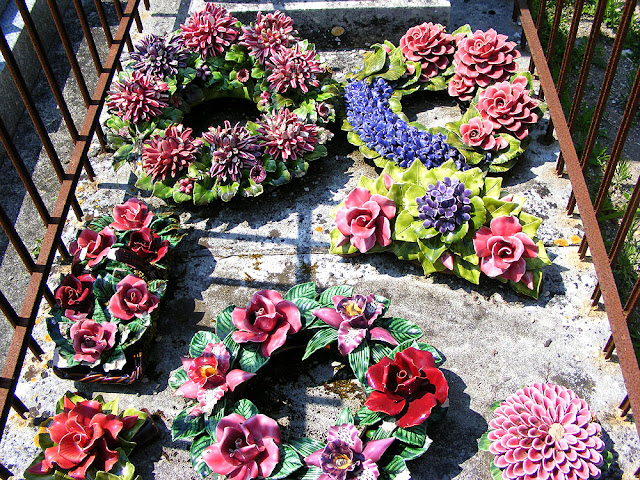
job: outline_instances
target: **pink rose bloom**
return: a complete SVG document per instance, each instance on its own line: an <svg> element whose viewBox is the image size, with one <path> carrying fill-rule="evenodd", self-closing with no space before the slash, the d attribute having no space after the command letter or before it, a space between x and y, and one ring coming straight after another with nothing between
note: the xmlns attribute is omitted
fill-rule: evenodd
<svg viewBox="0 0 640 480"><path fill-rule="evenodd" d="M159 297L149 292L145 281L133 275L128 275L117 284L116 293L110 298L108 306L112 316L124 320L131 320L134 316L139 318L151 313L157 306L159 302Z"/></svg>
<svg viewBox="0 0 640 480"><path fill-rule="evenodd" d="M469 101L473 99L476 86L473 80L462 76L456 73L449 82L448 87L448 92L450 96L457 96L462 101Z"/></svg>
<svg viewBox="0 0 640 480"><path fill-rule="evenodd" d="M511 134L522 140L529 134L527 125L538 122L538 115L532 111L538 106L537 101L530 97L526 88L528 82L525 76L517 76L511 84L507 81L495 84L480 93L477 108L485 122L492 123L494 131L503 131Z"/></svg>
<svg viewBox="0 0 640 480"><path fill-rule="evenodd" d="M479 147L485 150L500 149L507 147L508 143L503 137L495 137L493 134L494 131L492 122L485 121L480 117L474 117L466 124L462 124L460 127L460 132L463 142L468 145L474 147Z"/></svg>
<svg viewBox="0 0 640 480"><path fill-rule="evenodd" d="M345 205L339 208L336 215L336 224L340 234L337 246L343 245L350 241L361 253L365 253L376 245L387 246L391 244L391 235L390 220L396 215L396 207L393 201L379 194L372 195L366 188L358 187L351 192L345 201Z"/></svg>
<svg viewBox="0 0 640 480"><path fill-rule="evenodd" d="M168 240L162 240L158 234L148 228L144 227L130 233L129 248L139 256L150 263L155 263L162 259L168 251L170 245Z"/></svg>
<svg viewBox="0 0 640 480"><path fill-rule="evenodd" d="M430 22L419 25L410 28L400 40L399 45L403 55L407 60L417 62L421 64L421 74L420 81L428 81L428 79L437 75L446 69L450 63L450 58L447 56L454 53L455 49L453 42L453 36L445 32L445 28L441 25Z"/></svg>
<svg viewBox="0 0 640 480"><path fill-rule="evenodd" d="M154 215L148 209L148 208L144 202L136 198L131 198L123 204L115 206L113 210L113 215L114 221L109 226L119 231L123 231L148 227L152 220Z"/></svg>
<svg viewBox="0 0 640 480"><path fill-rule="evenodd" d="M73 324L70 330L71 337L75 353L74 358L77 361L82 361L90 363L95 363L99 358L103 351L110 350L115 345L115 337L117 330L117 324L108 322L100 324L90 319L86 319Z"/></svg>
<svg viewBox="0 0 640 480"><path fill-rule="evenodd" d="M223 343L209 343L205 348L201 356L194 358L182 358L183 367L187 374L189 379L176 390L175 394L191 399L197 399L199 403L189 411L189 415L196 416L203 413L210 414L216 404L225 394L229 390L233 391L238 385L253 377L256 373L249 373L239 369L229 371L230 355Z"/></svg>
<svg viewBox="0 0 640 480"><path fill-rule="evenodd" d="M262 414L255 415L247 419L239 414L232 414L222 418L215 428L217 442L206 448L203 453L203 459L212 471L221 475L225 475L228 480L248 480L258 478L266 478L272 473L279 460L280 429L277 423L272 419Z"/></svg>
<svg viewBox="0 0 640 480"><path fill-rule="evenodd" d="M232 333L234 342L241 343L251 342L260 344L263 357L270 357L272 352L284 344L288 334L297 332L302 328L299 311L295 304L282 298L278 292L271 290L262 290L255 293L245 309L235 308L232 313L232 321L239 330Z"/></svg>
<svg viewBox="0 0 640 480"><path fill-rule="evenodd" d="M476 253L481 260L480 270L491 278L498 277L517 282L523 281L529 289L533 289L533 278L531 272L526 272L526 258L535 258L538 254L538 248L530 237L522 232L522 227L516 217L509 215L494 218L490 224L490 228L482 227L474 235L473 242Z"/></svg>
<svg viewBox="0 0 640 480"><path fill-rule="evenodd" d="M82 275L78 277L70 274L64 277L62 282L55 292L55 299L57 304L64 309L64 316L72 320L78 320L86 318L92 310L94 305L93 288L94 276L90 274Z"/></svg>
<svg viewBox="0 0 640 480"><path fill-rule="evenodd" d="M89 259L87 266L92 267L98 264L102 259L106 257L110 250L110 247L116 242L117 238L113 229L109 227L105 227L100 232L96 232L90 229L84 229L80 234L77 240L70 244L69 250L72 255L79 255L80 260Z"/></svg>

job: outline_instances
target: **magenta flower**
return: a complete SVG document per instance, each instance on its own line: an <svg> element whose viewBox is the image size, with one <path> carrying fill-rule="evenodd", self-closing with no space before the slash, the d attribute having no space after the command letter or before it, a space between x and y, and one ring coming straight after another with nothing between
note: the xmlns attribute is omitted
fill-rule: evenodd
<svg viewBox="0 0 640 480"><path fill-rule="evenodd" d="M156 180L164 180L167 178L176 178L180 172L187 168L195 160L195 156L202 143L202 139L195 139L191 136L192 132L191 128L185 128L180 124L176 125L170 125L163 133L163 135L154 135L144 143L142 154L142 168L146 174Z"/></svg>
<svg viewBox="0 0 640 480"><path fill-rule="evenodd" d="M139 318L151 313L158 305L159 301L159 297L149 292L145 281L133 275L127 275L124 279L119 282L116 287L116 292L109 301L109 310L112 316L124 320L131 320L134 316Z"/></svg>
<svg viewBox="0 0 640 480"><path fill-rule="evenodd" d="M306 51L299 42L289 48L282 48L272 56L267 64L267 68L273 72L267 78L272 89L279 93L284 93L291 89L300 89L303 93L307 93L309 86L317 87L320 83L315 75L324 71L320 63L316 58L316 50Z"/></svg>
<svg viewBox="0 0 640 480"><path fill-rule="evenodd" d="M314 146L317 142L317 127L313 124L306 124L301 121L296 114L285 108L264 114L258 125L257 133L261 135L265 145L265 153L272 156L274 160L282 159L282 161L295 160L314 150Z"/></svg>
<svg viewBox="0 0 640 480"><path fill-rule="evenodd" d="M194 358L182 358L183 367L189 378L182 386L176 390L175 394L191 399L197 399L198 403L189 411L190 415L196 416L204 413L209 415L216 404L229 390L233 391L240 384L256 375L237 369L229 371L230 355L223 343L208 343L201 356Z"/></svg>
<svg viewBox="0 0 640 480"><path fill-rule="evenodd" d="M260 165L261 149L258 136L251 134L247 128L238 123L232 128L229 121L225 120L224 127L220 126L215 128L209 127L208 131L202 134L203 138L210 146L212 156L210 174L214 178L218 178L224 182L231 181L237 181L241 179L243 169L250 169L256 166Z"/></svg>
<svg viewBox="0 0 640 480"><path fill-rule="evenodd" d="M70 244L69 250L72 255L77 255L80 260L88 259L87 265L91 268L101 262L108 254L112 245L116 242L117 238L113 229L109 227L105 227L99 232L89 229L84 229L80 234L77 240Z"/></svg>
<svg viewBox="0 0 640 480"><path fill-rule="evenodd" d="M149 210L147 206L142 200L136 198L132 198L120 205L115 206L112 213L114 220L109 226L114 229L120 231L124 231L137 229L149 226L153 219L154 214Z"/></svg>
<svg viewBox="0 0 640 480"><path fill-rule="evenodd" d="M436 76L447 68L451 61L449 56L453 54L455 49L453 36L445 32L445 27L439 24L428 23L424 23L410 28L400 40L399 45L403 55L407 60L417 62L421 64L421 72L420 81L428 81L429 78Z"/></svg>
<svg viewBox="0 0 640 480"><path fill-rule="evenodd" d="M365 253L376 245L387 246L391 244L391 230L390 221L396 215L396 207L393 201L388 198L378 194L371 195L371 191L359 186L348 195L344 205L337 210L336 217L336 225L341 235L336 246L340 246L349 242L361 252Z"/></svg>
<svg viewBox="0 0 640 480"><path fill-rule="evenodd" d="M323 101L316 104L316 112L319 118L324 121L327 122L330 117L335 114L335 110L333 106L329 103Z"/></svg>
<svg viewBox="0 0 640 480"><path fill-rule="evenodd" d="M130 76L121 81L114 81L106 103L110 110L123 120L129 120L134 123L147 121L159 115L168 105L169 96L167 83L160 81L155 78L137 71L133 71Z"/></svg>
<svg viewBox="0 0 640 480"><path fill-rule="evenodd" d="M241 415L235 413L222 418L215 428L216 443L206 448L202 456L204 461L212 471L221 475L225 475L228 480L247 480L268 477L273 471L279 460L280 429L277 423L272 419L259 413L247 419Z"/></svg>
<svg viewBox="0 0 640 480"><path fill-rule="evenodd" d="M527 124L537 123L538 115L532 111L538 106L537 101L529 97L527 87L528 82L525 76L517 76L511 84L507 81L495 84L480 92L477 107L485 122L492 124L494 130L512 134L522 141L528 134Z"/></svg>
<svg viewBox="0 0 640 480"><path fill-rule="evenodd" d="M108 322L102 323L98 323L90 319L78 321L71 326L70 333L75 353L74 360L95 363L100 357L103 351L111 350L115 343L115 337L117 330L117 324Z"/></svg>
<svg viewBox="0 0 640 480"><path fill-rule="evenodd" d="M194 12L185 24L181 25L180 33L184 46L191 51L199 52L202 58L213 57L220 55L224 52L225 48L230 46L236 39L239 33L239 29L235 26L237 19L230 15L225 8L216 5L212 3L206 3L205 9L197 12Z"/></svg>
<svg viewBox="0 0 640 480"><path fill-rule="evenodd" d="M242 69L237 72L237 73L236 77L238 81L242 83L246 83L249 79L250 77L250 73L248 69Z"/></svg>
<svg viewBox="0 0 640 480"><path fill-rule="evenodd" d="M358 295L351 297L333 296L334 308L321 308L311 313L332 327L338 329L338 348L341 354L346 356L361 344L363 339L368 338L385 342L395 346L399 343L387 330L381 327L373 327L373 323L383 311L385 305L376 301L374 294L368 296Z"/></svg>
<svg viewBox="0 0 640 480"><path fill-rule="evenodd" d="M509 480L526 480L530 479L547 480L559 480L600 478L601 472L600 467L604 461L601 453L605 446L600 436L601 426L593 420L593 416L586 402L578 397L573 391L558 385L537 383L517 391L514 395L509 396L495 411L496 418L490 421L488 438L492 443L489 449L496 456L494 462L502 471L502 478Z"/></svg>
<svg viewBox="0 0 640 480"><path fill-rule="evenodd" d="M476 86L474 80L469 78L464 77L457 73L456 72L451 79L448 84L448 94L451 96L457 96L462 101L469 101L473 99Z"/></svg>
<svg viewBox="0 0 640 480"><path fill-rule="evenodd" d="M93 290L93 283L95 279L94 275L87 274L76 277L70 273L64 277L60 286L56 289L55 294L56 303L64 310L64 316L72 320L80 320L86 318L92 310L94 305Z"/></svg>
<svg viewBox="0 0 640 480"><path fill-rule="evenodd" d="M502 149L508 146L508 143L505 138L494 136L494 128L493 123L489 121L485 121L480 117L472 117L469 122L460 126L460 133L464 143L472 147L478 147L484 150Z"/></svg>
<svg viewBox="0 0 640 480"><path fill-rule="evenodd" d="M531 275L525 277L526 269L525 258L535 258L538 254L538 248L530 237L522 231L522 227L516 217L510 215L493 218L489 227L482 227L474 234L473 241L476 253L481 260L480 270L491 278L498 277L517 282L524 281L528 288L533 289L533 279Z"/></svg>
<svg viewBox="0 0 640 480"><path fill-rule="evenodd" d="M387 357L369 368L366 375L369 385L374 389L365 402L366 407L375 412L383 412L396 418L396 423L401 429L422 424L429 416L433 408L446 402L448 395L448 384L443 374L435 365L433 355L429 352L410 347L396 354L393 360Z"/></svg>
<svg viewBox="0 0 640 480"><path fill-rule="evenodd" d="M328 432L327 445L305 458L306 465L319 467L323 471L317 480L376 480L380 475L377 463L388 448L394 442L395 438L388 438L370 441L363 447L363 443L355 426L351 424L341 424L343 425L330 427Z"/></svg>
<svg viewBox="0 0 640 480"><path fill-rule="evenodd" d="M170 244L168 240L163 240L158 234L146 227L141 228L131 232L129 239L129 248L141 258L150 263L155 263L164 258L169 249Z"/></svg>
<svg viewBox="0 0 640 480"><path fill-rule="evenodd" d="M274 55L283 47L288 47L296 40L294 36L298 33L293 28L293 20L280 11L276 11L262 16L261 12L257 12L256 23L249 26L242 26L242 34L239 39L239 43L249 49L249 55L255 57L261 65L265 65L266 60Z"/></svg>
<svg viewBox="0 0 640 480"><path fill-rule="evenodd" d="M252 342L260 344L261 352L264 357L270 357L272 352L284 344L289 333L296 333L302 328L299 311L295 304L282 298L278 292L271 290L262 290L255 293L245 309L235 308L232 313L232 320L238 331L233 332L232 337L235 342L240 343Z"/></svg>

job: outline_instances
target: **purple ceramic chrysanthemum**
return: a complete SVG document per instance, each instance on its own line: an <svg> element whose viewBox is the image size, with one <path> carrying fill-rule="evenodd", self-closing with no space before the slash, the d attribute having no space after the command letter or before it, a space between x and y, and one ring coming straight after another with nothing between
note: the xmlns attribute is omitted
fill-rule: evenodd
<svg viewBox="0 0 640 480"><path fill-rule="evenodd" d="M175 36L157 36L153 34L149 34L135 45L135 50L130 53L130 57L133 62L132 66L134 70L157 77L162 78L169 76L174 76L178 73L178 69L186 67L186 62L190 54L184 50L179 37Z"/></svg>

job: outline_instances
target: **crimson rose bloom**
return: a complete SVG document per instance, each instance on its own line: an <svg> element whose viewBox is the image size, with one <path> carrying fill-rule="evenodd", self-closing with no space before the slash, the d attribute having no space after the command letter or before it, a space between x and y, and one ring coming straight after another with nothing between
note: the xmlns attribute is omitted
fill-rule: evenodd
<svg viewBox="0 0 640 480"><path fill-rule="evenodd" d="M75 320L86 318L93 308L94 302L92 294L94 278L91 274L82 275L79 277L70 274L65 276L61 284L55 291L55 298L57 303L61 308L65 309L64 316L70 319Z"/></svg>
<svg viewBox="0 0 640 480"><path fill-rule="evenodd" d="M240 330L233 332L233 340L238 343L254 342L260 344L263 357L270 357L272 352L284 344L289 332L296 333L302 328L299 311L294 303L284 300L278 292L271 290L262 290L255 293L245 309L235 308L232 313L232 322Z"/></svg>
<svg viewBox="0 0 640 480"><path fill-rule="evenodd" d="M131 320L134 316L140 318L152 312L157 306L159 302L159 297L149 292L145 281L133 275L127 275L124 279L118 282L116 292L109 301L109 310L112 316L124 320Z"/></svg>
<svg viewBox="0 0 640 480"><path fill-rule="evenodd" d="M450 59L448 55L454 54L455 48L453 43L454 39L452 35L446 33L445 29L441 24L425 23L410 28L400 40L399 45L403 55L407 60L417 62L421 64L421 72L420 81L428 81L428 79L437 75L446 69L450 63Z"/></svg>
<svg viewBox="0 0 640 480"><path fill-rule="evenodd" d="M75 404L68 398L64 396L64 412L53 417L53 422L47 429L54 446L45 449L45 459L27 470L27 472L39 475L50 474L54 469L54 464L65 470L69 470L68 474L71 478L81 480L86 478L87 468L94 467L101 471L109 472L117 462L119 455L116 449L119 443L118 436L121 432L131 429L137 421L137 416L126 417L122 420L115 415L102 413L102 405L97 401L82 401Z"/></svg>
<svg viewBox="0 0 640 480"><path fill-rule="evenodd" d="M90 267L97 265L109 252L112 245L116 242L117 238L113 229L109 227L105 227L99 232L89 229L84 229L80 234L77 240L70 244L69 250L72 255L79 255L80 260L89 259L87 265Z"/></svg>
<svg viewBox="0 0 640 480"><path fill-rule="evenodd" d="M479 147L485 150L491 150L497 147L499 149L507 147L508 143L503 137L496 137L493 135L494 129L492 122L485 121L480 117L474 117L469 120L469 123L463 124L460 127L460 132L463 142L468 145L474 147Z"/></svg>
<svg viewBox="0 0 640 480"><path fill-rule="evenodd" d="M227 476L227 480L246 480L269 477L279 460L279 452L278 445L281 440L279 427L273 419L261 414L254 415L248 419L239 414L235 413L222 418L215 428L217 442L205 449L202 456L205 463L216 473Z"/></svg>
<svg viewBox="0 0 640 480"><path fill-rule="evenodd" d="M131 230L149 226L154 216L143 201L136 198L131 198L123 204L115 206L113 210L113 215L114 221L109 226L119 231Z"/></svg>
<svg viewBox="0 0 640 480"><path fill-rule="evenodd" d="M148 228L144 227L131 233L129 241L129 248L139 256L150 263L154 263L162 259L168 251L169 247L169 240L162 240L158 234Z"/></svg>
<svg viewBox="0 0 640 480"><path fill-rule="evenodd" d="M115 337L117 330L117 324L108 322L100 324L90 319L81 320L72 325L70 332L74 350L75 351L74 360L79 361L84 361L90 363L95 363L100 357L103 351L110 350L115 345Z"/></svg>
<svg viewBox="0 0 640 480"><path fill-rule="evenodd" d="M396 417L396 423L401 429L422 424L429 416L433 408L444 403L448 396L448 384L443 374L435 365L434 358L430 352L410 347L396 354L394 360L385 357L378 363L370 367L367 372L367 379L369 384L374 390L365 401L365 405L372 411L384 413Z"/></svg>

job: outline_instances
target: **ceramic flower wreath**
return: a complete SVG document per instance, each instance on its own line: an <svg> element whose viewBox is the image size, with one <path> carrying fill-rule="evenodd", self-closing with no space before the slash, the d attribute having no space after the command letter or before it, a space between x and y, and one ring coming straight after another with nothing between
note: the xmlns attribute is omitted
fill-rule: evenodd
<svg viewBox="0 0 640 480"><path fill-rule="evenodd" d="M518 391L503 401L492 405L495 416L489 423L489 430L480 438L479 449L490 452L495 456L491 464L491 472L494 480L557 479L561 480L598 478L608 470L613 458L611 452L605 450L605 445L601 438L601 427L594 418L585 400L579 398L572 390L559 385L535 383Z"/></svg>
<svg viewBox="0 0 640 480"><path fill-rule="evenodd" d="M135 476L135 466L129 462L128 456L136 445L137 436L148 421L146 412L129 408L119 413L117 399L107 403L100 395L90 401L78 395L68 392L56 404L56 415L41 425L35 440L36 445L43 450L24 473L25 480L55 479L74 480L92 479L99 480L135 480L139 480L140 476Z"/></svg>
<svg viewBox="0 0 640 480"><path fill-rule="evenodd" d="M264 15L258 12L255 22L245 26L222 7L209 3L202 11L194 12L178 31L162 36L149 35L138 44L124 70L113 84L106 104L112 115L106 122L110 144L115 150L114 167L129 161L138 179L136 187L151 190L154 196L202 205L218 199L229 201L235 196L259 196L264 189L281 185L306 174L310 162L328 154L325 145L332 135L322 126L335 120L335 106L339 91L328 70L320 61L313 45L298 37L291 18L278 11ZM255 103L263 117L243 126L225 121L224 126L212 127L200 134L183 124L185 115L195 106L217 98L241 98Z"/></svg>
<svg viewBox="0 0 640 480"><path fill-rule="evenodd" d="M153 214L141 200L131 199L113 209L113 214L100 217L91 221L70 246L70 252L74 255L71 273L63 277L60 285L55 291L56 305L46 323L49 335L56 344L54 359L54 371L63 377L80 375L79 381L86 375L110 376L132 370L132 354L140 351L145 334L152 327L159 303L166 289L167 254L182 239L177 218L169 214Z"/></svg>
<svg viewBox="0 0 640 480"><path fill-rule="evenodd" d="M436 272L450 272L477 285L482 274L508 284L517 292L537 298L542 280L542 267L551 264L542 242L534 236L542 220L523 211L524 198L501 191L502 178L484 177L482 171L476 167L460 172L451 160L439 167L429 169L420 162L414 162L408 170L389 163L376 180L361 176L359 184L335 210L336 228L332 229L330 252L342 255L391 251L400 259L419 262L426 275Z"/></svg>
<svg viewBox="0 0 640 480"><path fill-rule="evenodd" d="M493 30L472 32L467 24L448 35L443 26L428 22L411 28L401 39L398 47L387 41L372 46L372 50L365 54L362 69L348 78L344 91L347 117L341 127L348 132L348 140L383 169L389 161L407 169L417 159L430 169L453 159L459 169L477 165L485 171L502 173L511 169L526 147L530 127L538 121L547 106L543 102L530 98L531 76L527 73L517 73L516 59L521 55L515 48L516 44ZM447 124L445 128L427 128L418 122L410 122L402 112L401 98L419 91L445 91L458 99L467 108L460 121Z"/></svg>
<svg viewBox="0 0 640 480"><path fill-rule="evenodd" d="M444 416L448 403L448 383L438 367L444 360L432 346L416 341L423 334L418 326L402 318L383 318L390 302L383 297L371 295L354 295L350 286L331 287L318 296L314 283L293 286L284 296L272 290L263 290L255 293L245 308L229 306L217 316L215 332L197 332L190 344L188 357L182 359L183 366L172 373L168 382L176 394L188 400L188 406L178 414L171 427L174 439L194 438L190 450L193 467L204 477L212 472L229 479L267 479L344 480L390 478L409 478L406 462L424 454L432 442L427 435L427 424ZM326 441L308 438L284 440L276 421L260 413L255 405L246 398L237 399L239 386L254 377L262 366L287 343L292 335L303 339L304 359L320 349L337 343L339 355L348 356L348 362L367 393L367 400L355 415L347 408L340 413L334 426L329 429Z"/></svg>

